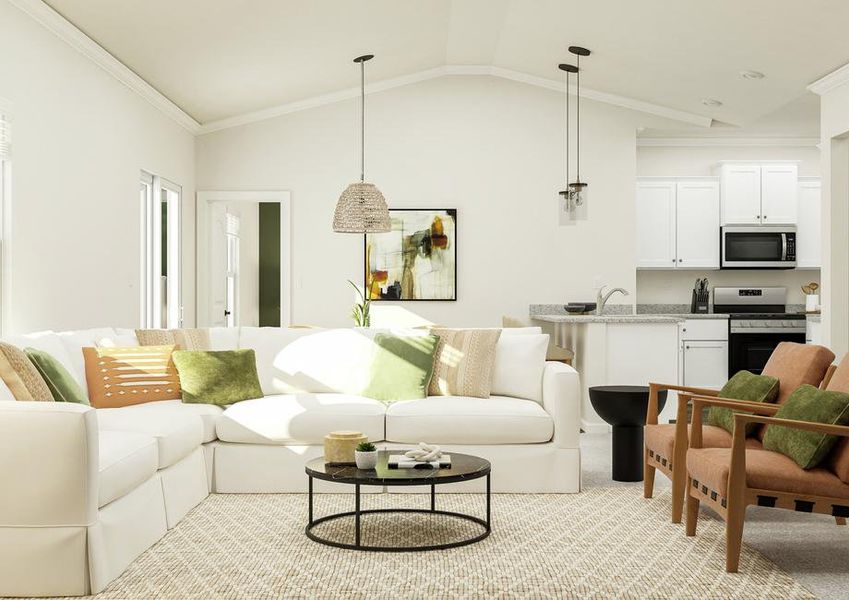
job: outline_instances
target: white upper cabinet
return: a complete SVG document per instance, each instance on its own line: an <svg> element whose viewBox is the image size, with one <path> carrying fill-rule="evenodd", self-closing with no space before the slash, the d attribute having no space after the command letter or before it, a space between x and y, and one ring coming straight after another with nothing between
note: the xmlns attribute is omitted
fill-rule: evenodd
<svg viewBox="0 0 849 600"><path fill-rule="evenodd" d="M799 180L797 234L797 268L820 268L822 252L821 231L821 181L817 178L805 178Z"/></svg>
<svg viewBox="0 0 849 600"><path fill-rule="evenodd" d="M713 178L671 179L642 179L638 181L636 199L636 267L643 269L719 269L719 184Z"/></svg>
<svg viewBox="0 0 849 600"><path fill-rule="evenodd" d="M761 166L723 164L721 170L722 224L760 224L761 208Z"/></svg>
<svg viewBox="0 0 849 600"><path fill-rule="evenodd" d="M720 167L721 187L721 224L795 224L797 220L797 200L798 172L796 163L768 163L760 164L738 163L722 163Z"/></svg>
<svg viewBox="0 0 849 600"><path fill-rule="evenodd" d="M715 269L719 268L720 247L719 224L720 202L719 183L714 180L694 180L677 182L677 200L676 204L677 222L676 236L677 256L676 268L694 268Z"/></svg>
<svg viewBox="0 0 849 600"><path fill-rule="evenodd" d="M793 164L767 165L761 167L761 201L762 223L766 225L773 224L793 224L797 223L798 177L797 165Z"/></svg>
<svg viewBox="0 0 849 600"><path fill-rule="evenodd" d="M676 229L675 220L676 184L674 180L665 180L661 181L642 181L638 183L637 192L636 220L637 268L674 268L676 263L675 242Z"/></svg>

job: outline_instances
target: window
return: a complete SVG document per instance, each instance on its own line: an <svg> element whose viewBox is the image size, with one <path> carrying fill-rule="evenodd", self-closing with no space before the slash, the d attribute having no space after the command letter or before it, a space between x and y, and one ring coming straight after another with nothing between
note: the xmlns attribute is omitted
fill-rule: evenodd
<svg viewBox="0 0 849 600"><path fill-rule="evenodd" d="M6 220L8 213L8 207L11 200L11 144L9 119L0 106L0 331L8 325L8 313L10 305L8 298L10 291L7 281L7 275L10 271L9 266L10 254L8 250L9 240L8 229L10 225Z"/></svg>
<svg viewBox="0 0 849 600"><path fill-rule="evenodd" d="M142 245L141 284L141 326L149 328L177 328L182 326L181 278L180 264L181 252L180 219L181 187L151 173L142 172L140 180L141 233Z"/></svg>

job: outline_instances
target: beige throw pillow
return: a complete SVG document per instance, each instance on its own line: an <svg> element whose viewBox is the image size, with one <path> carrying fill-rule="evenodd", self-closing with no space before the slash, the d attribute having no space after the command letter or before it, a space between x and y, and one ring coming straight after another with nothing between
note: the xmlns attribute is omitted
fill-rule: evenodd
<svg viewBox="0 0 849 600"><path fill-rule="evenodd" d="M140 346L160 346L171 345L180 350L197 351L202 351L211 350L210 343L209 333L208 329L200 328L193 329L136 329L136 335Z"/></svg>
<svg viewBox="0 0 849 600"><path fill-rule="evenodd" d="M489 398L495 361L495 348L501 333L500 329L454 329L432 328L431 332L440 337L434 358L434 369L429 388L429 395L438 396L448 396L452 395L485 398Z"/></svg>
<svg viewBox="0 0 849 600"><path fill-rule="evenodd" d="M37 401L54 401L52 393L37 369L22 350L10 344L0 343L0 352L11 370L11 375L4 369L0 370L0 375L12 393L16 400Z"/></svg>

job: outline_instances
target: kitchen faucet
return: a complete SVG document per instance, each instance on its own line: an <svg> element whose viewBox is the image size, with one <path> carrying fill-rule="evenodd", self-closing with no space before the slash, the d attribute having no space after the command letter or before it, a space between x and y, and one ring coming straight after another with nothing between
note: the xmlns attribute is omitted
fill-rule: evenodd
<svg viewBox="0 0 849 600"><path fill-rule="evenodd" d="M619 287L613 289L603 295L604 290L606 286L601 286L598 291L596 306L596 315L602 315L604 311L604 308L610 296L617 292L621 292L625 296L629 295L628 291Z"/></svg>

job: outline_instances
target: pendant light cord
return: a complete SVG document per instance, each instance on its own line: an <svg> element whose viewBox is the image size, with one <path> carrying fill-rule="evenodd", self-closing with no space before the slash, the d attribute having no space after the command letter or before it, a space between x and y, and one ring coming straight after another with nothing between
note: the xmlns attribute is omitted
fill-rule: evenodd
<svg viewBox="0 0 849 600"><path fill-rule="evenodd" d="M577 165L577 176L576 181L580 184L580 71L580 53L577 56L577 108L576 117L577 125L576 150L577 156L576 161Z"/></svg>
<svg viewBox="0 0 849 600"><path fill-rule="evenodd" d="M365 61L360 61L361 69L361 182L364 182L364 111L365 100L364 87L364 67Z"/></svg>
<svg viewBox="0 0 849 600"><path fill-rule="evenodd" d="M570 111L569 88L569 73L567 70L566 75L566 180L567 188L569 183L570 154L569 150L570 144Z"/></svg>

